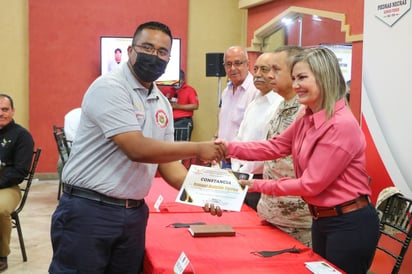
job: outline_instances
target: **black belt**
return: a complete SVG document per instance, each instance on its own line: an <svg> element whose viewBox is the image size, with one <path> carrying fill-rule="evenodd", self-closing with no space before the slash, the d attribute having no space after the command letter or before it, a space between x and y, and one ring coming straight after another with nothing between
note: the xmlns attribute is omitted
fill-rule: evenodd
<svg viewBox="0 0 412 274"><path fill-rule="evenodd" d="M139 208L145 203L144 199L139 200L127 199L120 199L107 196L99 193L95 191L67 184L63 184L63 192L70 195L95 201L110 205L128 208Z"/></svg>

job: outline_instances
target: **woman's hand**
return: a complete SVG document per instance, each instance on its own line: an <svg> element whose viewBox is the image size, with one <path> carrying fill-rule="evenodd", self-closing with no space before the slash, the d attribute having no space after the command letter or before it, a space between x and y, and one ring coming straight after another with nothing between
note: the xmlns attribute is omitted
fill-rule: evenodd
<svg viewBox="0 0 412 274"><path fill-rule="evenodd" d="M254 192L253 190L253 186L254 180L239 180L239 184L243 186L248 186L248 192Z"/></svg>
<svg viewBox="0 0 412 274"><path fill-rule="evenodd" d="M218 162L225 158L225 157L227 153L226 148L223 143L218 143L211 141L207 142L199 142L198 145L198 152L197 154L198 158L206 162Z"/></svg>

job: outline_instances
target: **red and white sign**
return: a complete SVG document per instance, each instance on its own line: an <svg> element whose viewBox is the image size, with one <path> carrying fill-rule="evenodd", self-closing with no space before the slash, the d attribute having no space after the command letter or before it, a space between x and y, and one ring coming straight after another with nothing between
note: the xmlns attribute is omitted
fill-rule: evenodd
<svg viewBox="0 0 412 274"><path fill-rule="evenodd" d="M376 4L376 11L375 16L377 17L385 23L390 26L391 26L395 23L406 13L410 10L410 0L393 0L391 1L385 0L383 1L378 1Z"/></svg>

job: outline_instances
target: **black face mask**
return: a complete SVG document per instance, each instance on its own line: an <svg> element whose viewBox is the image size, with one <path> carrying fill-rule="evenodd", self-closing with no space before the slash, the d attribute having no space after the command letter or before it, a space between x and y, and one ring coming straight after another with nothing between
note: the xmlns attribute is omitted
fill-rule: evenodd
<svg viewBox="0 0 412 274"><path fill-rule="evenodd" d="M177 90L181 88L183 86L179 83L181 82L174 84L172 85L175 90Z"/></svg>
<svg viewBox="0 0 412 274"><path fill-rule="evenodd" d="M167 62L161 59L156 55L149 54L138 52L137 55L135 64L133 65L133 69L136 74L142 81L147 82L152 82L158 79L165 71L167 64Z"/></svg>

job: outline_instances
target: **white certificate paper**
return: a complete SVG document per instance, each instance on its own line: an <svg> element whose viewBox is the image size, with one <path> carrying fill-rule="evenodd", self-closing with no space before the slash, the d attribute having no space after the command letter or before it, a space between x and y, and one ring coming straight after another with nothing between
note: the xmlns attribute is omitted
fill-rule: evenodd
<svg viewBox="0 0 412 274"><path fill-rule="evenodd" d="M207 203L212 203L221 207L221 209L235 211L240 211L247 192L248 187L241 186L237 180L251 180L253 174L236 172L230 170L196 165L191 165L183 184L176 198L176 202L203 207Z"/></svg>

